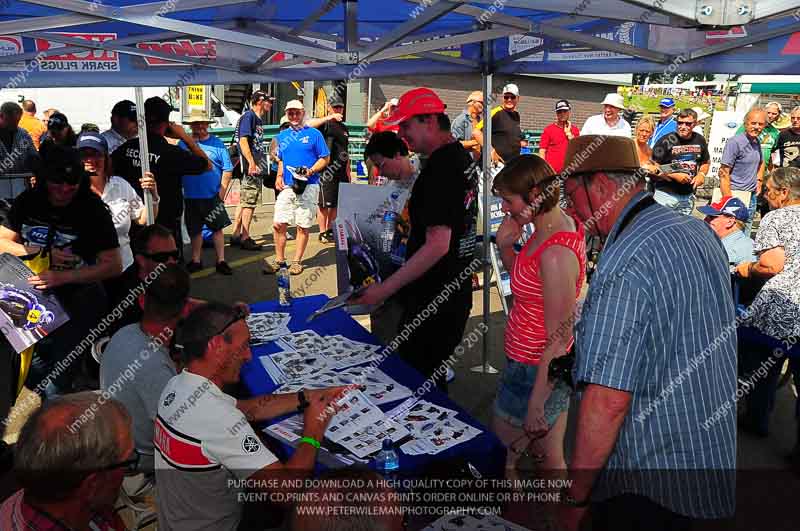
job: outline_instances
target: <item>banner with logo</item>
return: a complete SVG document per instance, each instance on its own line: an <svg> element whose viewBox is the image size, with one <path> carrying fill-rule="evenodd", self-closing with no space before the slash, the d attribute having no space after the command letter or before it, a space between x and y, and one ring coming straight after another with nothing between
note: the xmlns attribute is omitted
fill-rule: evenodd
<svg viewBox="0 0 800 531"><path fill-rule="evenodd" d="M708 148L711 159L709 173L709 181L708 185L718 186L718 172L725 145L728 139L734 136L738 128L743 122L744 116L744 112L729 111L715 111L713 114L711 128L709 136Z"/></svg>

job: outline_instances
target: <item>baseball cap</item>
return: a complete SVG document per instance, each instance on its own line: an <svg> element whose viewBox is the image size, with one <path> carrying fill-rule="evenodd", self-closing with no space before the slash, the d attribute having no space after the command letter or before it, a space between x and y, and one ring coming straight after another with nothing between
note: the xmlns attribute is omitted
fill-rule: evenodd
<svg viewBox="0 0 800 531"><path fill-rule="evenodd" d="M621 95L614 93L608 93L602 103L602 105L610 105L619 109L624 109L624 101Z"/></svg>
<svg viewBox="0 0 800 531"><path fill-rule="evenodd" d="M636 171L641 167L636 146L632 139L625 137L597 135L582 135L569 141L565 158L565 168L569 168L569 174L592 173L598 171Z"/></svg>
<svg viewBox="0 0 800 531"><path fill-rule="evenodd" d="M304 110L304 108L303 103L296 99L295 100L291 100L287 102L285 107L285 111L292 109Z"/></svg>
<svg viewBox="0 0 800 531"><path fill-rule="evenodd" d="M397 106L399 102L398 98L393 98L389 100L390 105L397 107L395 106Z"/></svg>
<svg viewBox="0 0 800 531"><path fill-rule="evenodd" d="M251 99L251 103L256 104L263 100L274 101L276 99L272 96L261 90L257 90L253 92Z"/></svg>
<svg viewBox="0 0 800 531"><path fill-rule="evenodd" d="M88 174L85 169L82 161L77 150L69 147L56 145L47 150L47 155L41 159L41 163L35 172L37 176L43 180L49 180L74 184L79 184Z"/></svg>
<svg viewBox="0 0 800 531"><path fill-rule="evenodd" d="M519 89L517 85L512 83L509 83L504 86L502 92L503 90L503 94L508 93L514 94L515 96L519 96Z"/></svg>
<svg viewBox="0 0 800 531"><path fill-rule="evenodd" d="M665 97L660 100L659 105L661 107L671 108L675 106L675 101L670 97Z"/></svg>
<svg viewBox="0 0 800 531"><path fill-rule="evenodd" d="M57 112L52 114L48 120L47 129L60 130L70 125L69 124L67 118L63 113Z"/></svg>
<svg viewBox="0 0 800 531"><path fill-rule="evenodd" d="M343 106L345 105L343 100L341 96L336 92L334 92L330 97L328 102L329 106L333 107L338 106Z"/></svg>
<svg viewBox="0 0 800 531"><path fill-rule="evenodd" d="M102 153L108 153L108 143L102 135L94 133L83 133L78 138L77 143L77 147L79 150L83 148L90 148Z"/></svg>
<svg viewBox="0 0 800 531"><path fill-rule="evenodd" d="M172 106L162 98L156 96L147 99L144 104L145 110L145 118L148 123L153 123L168 122L170 114L172 111Z"/></svg>
<svg viewBox="0 0 800 531"><path fill-rule="evenodd" d="M398 102L397 107L385 122L386 125L396 125L401 123L416 115L435 114L440 114L445 112L446 106L435 92L428 88L419 87L408 91L402 95Z"/></svg>
<svg viewBox="0 0 800 531"><path fill-rule="evenodd" d="M737 220L746 222L749 218L749 213L748 209L740 199L730 196L723 196L718 202L702 207L698 207L698 211L707 216L711 216L715 217L721 215L727 215L736 218Z"/></svg>
<svg viewBox="0 0 800 531"><path fill-rule="evenodd" d="M111 116L118 116L126 118L132 120L137 120L136 108L135 103L129 100L121 100L114 105L111 112Z"/></svg>
<svg viewBox="0 0 800 531"><path fill-rule="evenodd" d="M572 110L568 100L561 99L563 100L556 101L555 108L554 107L555 112L568 110Z"/></svg>

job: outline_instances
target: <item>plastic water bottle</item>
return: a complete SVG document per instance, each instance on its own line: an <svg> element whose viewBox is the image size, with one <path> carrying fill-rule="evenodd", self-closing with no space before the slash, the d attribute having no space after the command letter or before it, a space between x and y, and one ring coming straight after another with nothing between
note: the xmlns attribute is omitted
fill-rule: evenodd
<svg viewBox="0 0 800 531"><path fill-rule="evenodd" d="M391 253L396 229L396 222L398 214L396 204L399 196L399 192L392 192L389 199L389 204L383 218L383 225L381 233L381 247L383 252L387 253Z"/></svg>
<svg viewBox="0 0 800 531"><path fill-rule="evenodd" d="M399 469L399 455L393 447L393 443L390 437L386 437L382 443L382 449L376 457L376 468L380 473L389 474L395 472Z"/></svg>
<svg viewBox="0 0 800 531"><path fill-rule="evenodd" d="M291 305L290 280L290 276L287 264L283 262L280 266L276 276L277 280L278 301L280 306L286 307Z"/></svg>

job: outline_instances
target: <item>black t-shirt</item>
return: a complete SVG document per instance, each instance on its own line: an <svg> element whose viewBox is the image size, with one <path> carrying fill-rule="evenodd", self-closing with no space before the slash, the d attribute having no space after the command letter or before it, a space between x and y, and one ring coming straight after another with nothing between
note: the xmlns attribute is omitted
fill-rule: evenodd
<svg viewBox="0 0 800 531"><path fill-rule="evenodd" d="M447 284L458 280L460 288L454 291L470 293L471 287L471 274L464 273L473 257L475 249L478 200L477 193L477 166L460 142L453 142L442 147L432 153L413 187L408 205L411 229L407 245L406 260L410 259L425 243L427 228L435 226L447 226L452 229L448 253L420 278L406 287L404 295L420 302L420 295L426 299L434 298L444 290Z"/></svg>
<svg viewBox="0 0 800 531"><path fill-rule="evenodd" d="M208 168L206 159L171 144L163 136L148 134L148 145L151 171L155 177L160 198L159 210L156 222L172 228L175 224L175 220L181 215L183 209L182 176L203 174ZM112 153L113 173L123 178L132 186L139 196L143 198L143 192L140 184L141 170L139 155L139 138L126 141Z"/></svg>
<svg viewBox="0 0 800 531"><path fill-rule="evenodd" d="M653 160L660 164L680 163L682 167L689 171L691 177L696 176L699 168L710 160L707 144L703 136L695 132L687 139L683 139L676 133L670 133L658 140L653 149ZM693 194L693 188L691 184L681 184L671 180L667 181L658 180L654 183L656 189L679 195Z"/></svg>
<svg viewBox="0 0 800 531"><path fill-rule="evenodd" d="M331 120L319 126L330 152L330 161L329 166L332 170L332 174L338 176L348 172L348 167L347 160L345 155L348 151L349 133L348 129L344 123L335 120Z"/></svg>
<svg viewBox="0 0 800 531"><path fill-rule="evenodd" d="M0 128L0 139L6 147L6 152L12 152L14 138L16 134L16 130L12 130L5 128Z"/></svg>
<svg viewBox="0 0 800 531"><path fill-rule="evenodd" d="M519 156L521 148L520 143L522 136L520 125L520 116L518 112L502 109L493 115L491 127L492 146L505 162L509 161L513 158Z"/></svg>
<svg viewBox="0 0 800 531"><path fill-rule="evenodd" d="M92 193L86 198L75 200L65 208L54 208L47 199L46 192L39 190L26 190L15 199L7 217L3 222L3 226L19 234L24 245L49 246L69 250L80 257L86 265L95 265L97 256L100 252L120 247L110 210L96 194ZM47 238L51 227L54 232L53 237Z"/></svg>
<svg viewBox="0 0 800 531"><path fill-rule="evenodd" d="M780 132L778 139L773 151L778 151L780 156L780 167L786 167L790 166L800 168L800 134L794 133L790 128Z"/></svg>

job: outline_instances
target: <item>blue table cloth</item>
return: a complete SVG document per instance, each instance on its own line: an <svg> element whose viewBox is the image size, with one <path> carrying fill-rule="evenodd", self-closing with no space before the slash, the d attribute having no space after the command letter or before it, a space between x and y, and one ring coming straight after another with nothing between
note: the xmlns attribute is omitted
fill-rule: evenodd
<svg viewBox="0 0 800 531"><path fill-rule="evenodd" d="M455 446L436 455L411 456L398 451L400 458L400 469L405 474L412 475L416 472L421 473L435 462L456 458L463 459L471 464L485 477L503 477L505 461L505 448L496 436L441 392L433 390L422 395L421 399L458 411L458 419L482 430L482 434L468 441ZM282 307L275 301L266 301L251 305L252 312L287 312L292 315L288 327L293 332L310 329L323 336L340 334L350 339L377 345L381 343L341 308L329 312L318 317L310 323L306 323L307 316L327 302L329 298L323 294L294 299L290 307ZM273 343L252 347L253 359L241 369L241 379L249 393L255 396L274 392L278 386L270 378L259 358L281 350ZM413 391L419 389L426 380L423 376L404 362L396 355L390 355L379 365L379 369ZM384 411L388 411L403 401L378 406ZM287 452L292 453L289 445L284 445Z"/></svg>

